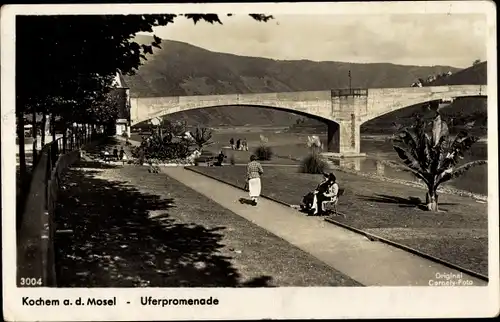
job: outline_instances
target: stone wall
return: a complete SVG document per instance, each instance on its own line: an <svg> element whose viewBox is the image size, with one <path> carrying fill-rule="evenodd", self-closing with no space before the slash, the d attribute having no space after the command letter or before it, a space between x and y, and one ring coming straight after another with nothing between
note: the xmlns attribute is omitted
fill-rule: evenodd
<svg viewBox="0 0 500 322"><path fill-rule="evenodd" d="M19 277L25 277L40 278L42 285L32 285L35 286L55 286L55 278L54 255L53 238L54 234L53 227L53 212L59 188L59 178L63 170L73 163L77 161L79 157L79 150L59 156L54 168L48 175L47 170L51 161L48 153L42 153L35 169L34 169L20 229L17 235L17 249L18 253L17 262L17 267L18 283L20 282Z"/></svg>
<svg viewBox="0 0 500 322"><path fill-rule="evenodd" d="M40 156L40 158L33 172L25 208L22 218L21 226L16 235L17 241L17 285L20 286L20 277L41 279L41 285L32 285L35 286L43 286L47 287L56 286L55 266L54 239L55 228L54 225L54 215L58 192L60 187L60 179L62 172L66 170L69 166L79 160L80 156L80 150L75 150L65 154L60 155L55 163L54 167L51 166L50 154L46 148ZM86 145L91 146L99 142L99 139Z"/></svg>

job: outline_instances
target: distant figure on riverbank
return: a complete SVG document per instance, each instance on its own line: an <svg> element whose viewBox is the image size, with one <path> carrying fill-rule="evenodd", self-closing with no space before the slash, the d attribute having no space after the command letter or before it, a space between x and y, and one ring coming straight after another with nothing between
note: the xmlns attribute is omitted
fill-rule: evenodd
<svg viewBox="0 0 500 322"><path fill-rule="evenodd" d="M122 160L124 159L125 153L124 149L122 146L119 152L119 159Z"/></svg>
<svg viewBox="0 0 500 322"><path fill-rule="evenodd" d="M236 142L236 150L240 150L241 145L241 141L239 138Z"/></svg>
<svg viewBox="0 0 500 322"><path fill-rule="evenodd" d="M119 160L118 156L118 152L119 152L117 148L115 147L114 146L113 152L113 156L114 160L118 161Z"/></svg>
<svg viewBox="0 0 500 322"><path fill-rule="evenodd" d="M246 151L250 150L248 148L248 144L246 139L245 137L242 141L242 150Z"/></svg>
<svg viewBox="0 0 500 322"><path fill-rule="evenodd" d="M231 138L229 141L232 151L233 150L235 149L234 140L234 138Z"/></svg>
<svg viewBox="0 0 500 322"><path fill-rule="evenodd" d="M222 150L221 150L217 157L217 161L214 164L214 166L222 166L222 164L224 160L227 156L225 155L224 154Z"/></svg>
<svg viewBox="0 0 500 322"><path fill-rule="evenodd" d="M257 160L257 156L251 154L250 161L247 166L247 180L249 195L252 201L252 205L255 206L257 205L258 198L261 192L261 177L263 173L263 169L261 165Z"/></svg>

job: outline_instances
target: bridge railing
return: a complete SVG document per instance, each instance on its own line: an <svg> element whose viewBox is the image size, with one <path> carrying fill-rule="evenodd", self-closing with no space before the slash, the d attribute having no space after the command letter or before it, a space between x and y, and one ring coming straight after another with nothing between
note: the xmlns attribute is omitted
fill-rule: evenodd
<svg viewBox="0 0 500 322"><path fill-rule="evenodd" d="M332 97L345 96L367 96L368 94L368 89L364 88L347 88L343 89L335 89L331 90L331 95Z"/></svg>

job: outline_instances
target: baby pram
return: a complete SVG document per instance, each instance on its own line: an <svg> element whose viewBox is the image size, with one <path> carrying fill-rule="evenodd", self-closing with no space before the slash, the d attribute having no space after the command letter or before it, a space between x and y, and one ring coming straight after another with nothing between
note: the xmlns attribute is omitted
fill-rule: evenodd
<svg viewBox="0 0 500 322"><path fill-rule="evenodd" d="M312 214L314 211L313 207L314 205L314 191L312 192L310 192L303 196L302 202L300 205L300 207L302 211L307 213L308 214Z"/></svg>

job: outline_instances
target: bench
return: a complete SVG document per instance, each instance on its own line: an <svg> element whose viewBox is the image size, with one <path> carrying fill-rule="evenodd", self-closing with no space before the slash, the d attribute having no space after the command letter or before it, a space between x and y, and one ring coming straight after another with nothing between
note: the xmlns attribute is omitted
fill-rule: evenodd
<svg viewBox="0 0 500 322"><path fill-rule="evenodd" d="M101 153L101 157L105 162L109 162L114 160L117 158L111 154L105 155L107 154Z"/></svg>
<svg viewBox="0 0 500 322"><path fill-rule="evenodd" d="M195 162L198 163L206 163L208 167L209 166L213 166L216 161L217 161L217 157L215 156L203 156L203 155L195 159Z"/></svg>

